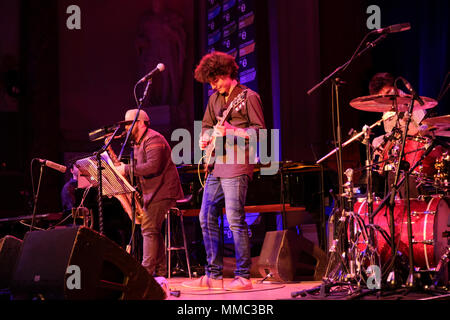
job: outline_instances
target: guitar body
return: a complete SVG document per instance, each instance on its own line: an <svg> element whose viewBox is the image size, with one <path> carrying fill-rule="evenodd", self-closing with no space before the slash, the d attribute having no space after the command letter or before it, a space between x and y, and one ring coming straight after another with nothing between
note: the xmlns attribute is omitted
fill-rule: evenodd
<svg viewBox="0 0 450 320"><path fill-rule="evenodd" d="M229 117L229 116L234 108L238 112L245 104L247 93L247 89L245 89L237 96L230 102L227 108L224 112L222 118L216 125L222 126ZM213 136L210 141L205 150L205 155L204 168L205 172L204 177L204 181L206 182L207 177L214 164L213 160L215 153L215 146L216 138L217 137Z"/></svg>
<svg viewBox="0 0 450 320"><path fill-rule="evenodd" d="M205 159L204 168L205 172L204 179L206 181L208 175L210 170L212 170L213 165L213 161L212 160L215 154L215 145L216 137L212 137L211 141L210 142L207 146L205 150Z"/></svg>

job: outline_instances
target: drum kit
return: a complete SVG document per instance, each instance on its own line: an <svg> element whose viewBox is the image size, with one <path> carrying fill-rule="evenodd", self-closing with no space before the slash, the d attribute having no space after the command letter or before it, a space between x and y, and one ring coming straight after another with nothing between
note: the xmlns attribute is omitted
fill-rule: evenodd
<svg viewBox="0 0 450 320"><path fill-rule="evenodd" d="M433 288L448 284L448 273L443 280L441 269L448 263L449 249L450 212L449 159L450 115L427 118L422 119L417 133L408 136L412 111L431 109L437 105L437 100L425 97L414 98L410 95L373 95L354 98L349 106L362 111L383 113L383 118L371 126L365 126L361 132L342 144L342 148L356 140L362 141L366 149L366 162L363 168L347 169L344 173L347 179L340 190L339 208L335 208L329 222L329 261L324 280L328 283L349 283L366 284L368 288L373 288L374 283L383 284L391 288L400 286L412 288L422 287ZM376 149L370 142L371 129L393 116L397 116L396 125L390 134L386 134L382 144ZM386 181L383 197L377 197L374 191L374 175L384 177ZM359 185L352 180L354 171L366 171L364 183ZM338 150L335 149L317 162L320 163ZM406 125L401 126L399 119L406 121ZM365 187L365 193L361 193L359 187Z"/></svg>

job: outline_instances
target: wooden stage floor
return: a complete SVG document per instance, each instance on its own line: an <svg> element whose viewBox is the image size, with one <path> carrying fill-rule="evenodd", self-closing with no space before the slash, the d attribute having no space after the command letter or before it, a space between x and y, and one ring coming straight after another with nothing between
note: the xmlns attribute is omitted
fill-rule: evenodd
<svg viewBox="0 0 450 320"><path fill-rule="evenodd" d="M182 283L190 278L180 277L173 277L167 280L170 294L168 294L167 300L181 301L186 300L218 300L222 301L237 300L332 300L405 300L450 301L450 292L439 293L439 294L414 290L400 289L390 291L382 290L377 294L367 289L362 290L360 295L355 287L353 289L354 295L349 294L348 287L336 286L324 297L319 295L319 289L323 281L311 281L289 282L282 283L270 281L266 281L262 282L263 278L252 278L253 290L243 291L209 290L201 290L184 287ZM224 278L224 285L231 282L233 278ZM310 289L318 289L314 291L302 292ZM300 292L304 293L301 295L297 294Z"/></svg>
<svg viewBox="0 0 450 320"><path fill-rule="evenodd" d="M170 292L175 292L179 291L179 298L172 295L168 296L167 300L278 300L291 299L291 292L295 292L312 288L319 286L322 282L318 281L306 281L291 283L285 283L267 282L261 283L262 278L256 278L252 279L253 286L253 290L243 291L208 290L199 290L185 287L181 284L185 281L189 280L189 278L176 277L168 279ZM224 286L232 281L232 278L224 278Z"/></svg>

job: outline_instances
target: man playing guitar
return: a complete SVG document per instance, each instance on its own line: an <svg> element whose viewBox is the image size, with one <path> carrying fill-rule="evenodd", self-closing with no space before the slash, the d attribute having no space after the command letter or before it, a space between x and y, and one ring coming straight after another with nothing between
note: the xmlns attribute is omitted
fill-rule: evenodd
<svg viewBox="0 0 450 320"><path fill-rule="evenodd" d="M221 236L218 222L224 206L234 241L236 261L235 278L225 289L232 290L247 290L252 288L250 277L251 258L247 224L245 218L245 201L249 181L252 177L254 166L254 144L249 142L256 136L259 129L266 128L260 98L256 92L238 83L238 67L233 56L220 52L214 52L204 56L195 70L195 80L204 83L209 83L215 92L210 96L202 123L202 134L199 141L200 148L204 150L212 143L215 148L215 159L212 170L206 179L199 218L202 230L207 257L206 275L196 280L185 282L185 286L193 288L216 289L223 289L223 258L220 242Z"/></svg>

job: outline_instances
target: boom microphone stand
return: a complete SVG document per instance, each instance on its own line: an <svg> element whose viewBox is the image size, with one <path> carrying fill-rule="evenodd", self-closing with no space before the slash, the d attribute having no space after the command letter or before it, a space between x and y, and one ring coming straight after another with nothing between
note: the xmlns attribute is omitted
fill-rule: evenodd
<svg viewBox="0 0 450 320"><path fill-rule="evenodd" d="M338 76L349 67L353 60L360 56L368 50L374 47L382 40L386 38L386 34L383 34L371 42L366 43L366 47L360 51L360 49L365 41L372 32L368 32L364 37L350 59L326 77L319 83L309 90L307 93L309 95L331 79L332 85L332 113L336 112L336 136L337 149L336 153L337 159L337 165L339 189L338 205L340 214L344 216L344 205L342 199L343 190L342 149L340 114L339 97L339 87L343 82ZM330 285L325 279L319 290L322 296ZM340 257L338 260L344 263L343 267L346 268L345 262L337 251L333 254ZM297 292L295 292L290 295L294 297L301 294ZM334 107L336 104L336 111ZM332 120L334 124L334 118Z"/></svg>
<svg viewBox="0 0 450 320"><path fill-rule="evenodd" d="M136 213L136 204L135 200L136 190L137 187L135 183L134 178L135 162L133 149L130 153L130 179L131 185L135 188L131 196L132 218L132 229L130 239L129 249L132 254L136 255L135 237L136 221L135 223ZM122 145L121 151L118 157L118 159L120 162L125 148L129 140L130 142L130 137L140 113L143 103L147 96L149 88L152 82L151 78L146 81L146 87L144 91L143 96L139 99L139 103L136 99L136 102L138 102L138 106L136 114L134 119L130 127L127 132L125 140ZM136 87L142 81L138 81L134 87L134 93L136 98Z"/></svg>

